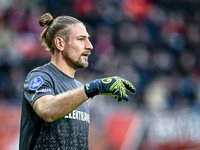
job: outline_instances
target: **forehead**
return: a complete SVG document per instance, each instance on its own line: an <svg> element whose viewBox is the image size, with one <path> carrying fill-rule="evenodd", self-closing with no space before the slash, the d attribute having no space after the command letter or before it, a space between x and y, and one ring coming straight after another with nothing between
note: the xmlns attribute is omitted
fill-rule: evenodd
<svg viewBox="0 0 200 150"><path fill-rule="evenodd" d="M86 27L81 23L76 24L72 25L71 30L71 35L69 35L73 37L76 36L74 37L79 36L89 36L88 31L87 33Z"/></svg>

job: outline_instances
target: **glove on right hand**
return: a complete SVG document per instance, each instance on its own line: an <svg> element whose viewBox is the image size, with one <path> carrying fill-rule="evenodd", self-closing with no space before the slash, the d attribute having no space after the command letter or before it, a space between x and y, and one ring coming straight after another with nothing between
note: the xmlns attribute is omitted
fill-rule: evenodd
<svg viewBox="0 0 200 150"><path fill-rule="evenodd" d="M117 101L126 100L124 101L129 101L129 98L127 94L126 95L126 91L127 89L130 93L134 94L136 93L136 89L135 88L129 81L124 79L117 76L113 76L115 77L109 77L101 79L97 79L91 82L84 85L84 87L86 94L89 97L87 98L92 98L97 95L99 94L104 95L110 95L115 97L116 99L117 97Z"/></svg>

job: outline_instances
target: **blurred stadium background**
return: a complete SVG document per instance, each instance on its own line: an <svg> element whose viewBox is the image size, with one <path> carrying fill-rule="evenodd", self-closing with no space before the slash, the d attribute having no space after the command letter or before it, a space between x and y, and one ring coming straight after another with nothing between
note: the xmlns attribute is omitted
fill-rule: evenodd
<svg viewBox="0 0 200 150"><path fill-rule="evenodd" d="M0 0L0 109L0 149L5 150L14 150L18 149L20 114L22 88L25 77L30 70L38 66L50 61L50 53L45 51L39 40L39 36L43 29L39 26L38 21L41 15L46 12L50 12L55 17L59 15L70 15L76 17L85 23L91 36L91 40L94 46L93 52L89 60L90 64L87 69L79 69L76 74L76 78L84 84L94 79L109 76L117 75L127 79L135 85L137 92L135 96L130 95L130 102L117 102L112 97L106 96L97 97L93 100L90 100L91 120L89 143L90 150L173 150L177 149L200 150L200 56L200 0L33 0Z"/></svg>

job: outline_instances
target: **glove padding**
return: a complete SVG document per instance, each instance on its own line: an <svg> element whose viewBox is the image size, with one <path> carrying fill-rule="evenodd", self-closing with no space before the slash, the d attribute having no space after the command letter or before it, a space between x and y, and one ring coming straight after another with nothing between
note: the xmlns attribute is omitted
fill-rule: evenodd
<svg viewBox="0 0 200 150"><path fill-rule="evenodd" d="M129 81L124 79L117 76L113 76L115 77L109 77L101 79L97 79L91 82L84 85L84 87L86 94L89 97L87 98L92 98L97 95L101 94L102 95L110 95L118 99L116 100L118 101L123 101L121 100L129 101L129 98L127 94L126 95L126 91L127 89L130 93L134 94L136 93L136 89L135 88Z"/></svg>

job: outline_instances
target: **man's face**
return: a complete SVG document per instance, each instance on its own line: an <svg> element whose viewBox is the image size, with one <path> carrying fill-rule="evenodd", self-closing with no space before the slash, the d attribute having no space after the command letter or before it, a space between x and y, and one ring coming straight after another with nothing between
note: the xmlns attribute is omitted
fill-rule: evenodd
<svg viewBox="0 0 200 150"><path fill-rule="evenodd" d="M93 47L90 41L89 40L89 35L86 30L85 26L81 23L79 23L72 26L71 27L71 33L69 37L69 40L65 42L65 48L63 52L63 55L67 64L75 69L80 68L86 68L88 65L88 57L91 53L91 49L92 51Z"/></svg>

